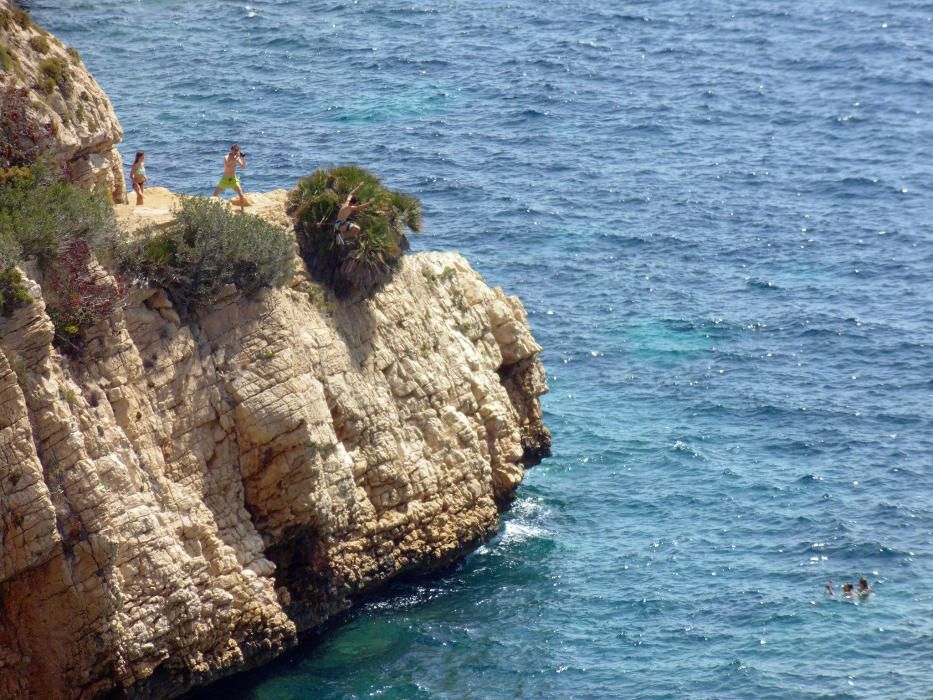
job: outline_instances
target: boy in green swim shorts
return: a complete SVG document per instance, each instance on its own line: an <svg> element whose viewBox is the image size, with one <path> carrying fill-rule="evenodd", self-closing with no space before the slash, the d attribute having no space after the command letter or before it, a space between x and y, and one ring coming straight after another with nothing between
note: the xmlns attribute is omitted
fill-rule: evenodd
<svg viewBox="0 0 933 700"><path fill-rule="evenodd" d="M221 192L227 189L233 189L239 197L238 206L244 207L247 203L235 170L239 166L242 170L247 167L245 159L245 155L241 153L238 144L233 144L229 153L224 156L224 167L223 176L211 196L214 197L219 196Z"/></svg>

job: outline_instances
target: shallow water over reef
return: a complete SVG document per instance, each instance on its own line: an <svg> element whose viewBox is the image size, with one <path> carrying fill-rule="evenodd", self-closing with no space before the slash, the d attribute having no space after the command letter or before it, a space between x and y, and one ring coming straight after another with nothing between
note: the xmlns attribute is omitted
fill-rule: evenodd
<svg viewBox="0 0 933 700"><path fill-rule="evenodd" d="M353 698L925 698L933 687L933 140L933 8L927 3L828 0L822 3L570 0L506 2L264 2L41 0L28 3L37 21L77 48L113 101L126 131L123 156L145 149L152 184L208 194L219 176L218 160L235 139L250 156L246 190L290 187L297 177L329 162L359 162L423 199L427 226L415 249L460 249L490 282L524 298L553 388L544 401L556 454L530 474L497 539L439 578L399 585L284 661L222 687L225 697L257 700ZM870 578L876 595L859 602L823 597L824 582Z"/></svg>

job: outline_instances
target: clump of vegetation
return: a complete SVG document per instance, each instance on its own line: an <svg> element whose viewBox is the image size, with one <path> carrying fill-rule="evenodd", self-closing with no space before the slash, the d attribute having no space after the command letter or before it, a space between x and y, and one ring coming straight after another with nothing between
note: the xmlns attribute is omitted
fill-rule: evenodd
<svg viewBox="0 0 933 700"><path fill-rule="evenodd" d="M0 170L14 166L24 166L34 163L56 133L54 125L50 122L43 123L39 120L26 88L18 87L6 76L0 76Z"/></svg>
<svg viewBox="0 0 933 700"><path fill-rule="evenodd" d="M12 3L12 7L9 10L0 8L0 30L9 30L14 24L18 24L22 28L26 29L34 26L29 13Z"/></svg>
<svg viewBox="0 0 933 700"><path fill-rule="evenodd" d="M66 49L66 52L72 60L73 64L80 65L82 61L79 51L76 48L70 47Z"/></svg>
<svg viewBox="0 0 933 700"><path fill-rule="evenodd" d="M121 276L111 278L101 274L92 264L92 251L87 241L78 239L71 242L62 252L53 266L49 266L45 283L47 300L47 310L55 329L54 343L67 352L76 353L83 349L82 331L110 317L125 297L127 289Z"/></svg>
<svg viewBox="0 0 933 700"><path fill-rule="evenodd" d="M55 343L66 351L76 352L82 349L81 335L85 329L110 315L123 298L124 291L119 282L115 284L93 265L93 249L105 258L115 245L118 237L112 206L105 196L87 192L65 181L47 157L27 166L14 166L0 170L0 281L4 313L31 302L22 285L22 278L15 266L27 260L37 260L45 273L46 308L55 326Z"/></svg>
<svg viewBox="0 0 933 700"><path fill-rule="evenodd" d="M144 229L134 240L124 245L118 254L120 268L125 272L145 278L165 288L172 297L176 305L185 309L214 302L224 285L233 284L248 297L263 287L283 285L291 276L293 259L293 241L285 230L256 216L235 213L222 203L200 197L183 199L181 210L169 227Z"/></svg>
<svg viewBox="0 0 933 700"><path fill-rule="evenodd" d="M69 387L59 387L59 394L60 398L73 407L77 402L77 394L74 390Z"/></svg>
<svg viewBox="0 0 933 700"><path fill-rule="evenodd" d="M43 60L40 64L36 87L45 94L51 94L57 86L65 95L69 90L71 83L70 75L67 64L62 58L56 57L51 57Z"/></svg>
<svg viewBox="0 0 933 700"><path fill-rule="evenodd" d="M23 284L22 276L18 269L11 267L0 273L0 312L4 316L8 316L12 315L13 311L26 305L32 302L32 298L28 294Z"/></svg>
<svg viewBox="0 0 933 700"><path fill-rule="evenodd" d="M319 285L310 282L307 289L307 297L310 304L321 312L326 312L328 309L328 304L325 290Z"/></svg>
<svg viewBox="0 0 933 700"><path fill-rule="evenodd" d="M29 39L29 46L40 54L46 54L50 49L50 45L48 39L44 36L40 34L34 36Z"/></svg>
<svg viewBox="0 0 933 700"><path fill-rule="evenodd" d="M16 165L5 168L0 168L0 185L3 185L20 181L29 181L32 177L32 172L30 168L23 166L14 166Z"/></svg>
<svg viewBox="0 0 933 700"><path fill-rule="evenodd" d="M28 12L22 8L14 6L12 12L14 21L23 29L28 29L35 26Z"/></svg>
<svg viewBox="0 0 933 700"><path fill-rule="evenodd" d="M422 221L421 206L417 199L409 195L387 189L374 175L357 166L343 166L327 170L320 169L301 181L289 195L288 212L293 219L302 255L314 277L333 288L336 294L344 297L356 292L368 293L389 279L392 272L409 246L406 230L419 232ZM359 212L354 221L361 227L359 238L348 238L343 246L338 243L334 227L338 212L350 192L359 185L356 195L362 203L371 202L370 206Z"/></svg>
<svg viewBox="0 0 933 700"><path fill-rule="evenodd" d="M118 237L112 205L104 194L90 193L64 180L48 158L44 158L31 165L0 169L0 268L5 269L26 259L37 259L42 264L48 266L55 262L74 240L84 240L96 251L104 253L111 249Z"/></svg>
<svg viewBox="0 0 933 700"><path fill-rule="evenodd" d="M16 59L6 46L0 45L0 67L5 73L9 73L13 70L16 63Z"/></svg>

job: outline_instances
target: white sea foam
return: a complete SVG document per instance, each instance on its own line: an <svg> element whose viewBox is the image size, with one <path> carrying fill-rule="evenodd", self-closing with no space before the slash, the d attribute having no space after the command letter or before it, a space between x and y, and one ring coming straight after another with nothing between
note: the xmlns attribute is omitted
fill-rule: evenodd
<svg viewBox="0 0 933 700"><path fill-rule="evenodd" d="M501 539L502 545L520 543L528 540L541 538L549 534L548 530L542 527L514 520L506 523Z"/></svg>

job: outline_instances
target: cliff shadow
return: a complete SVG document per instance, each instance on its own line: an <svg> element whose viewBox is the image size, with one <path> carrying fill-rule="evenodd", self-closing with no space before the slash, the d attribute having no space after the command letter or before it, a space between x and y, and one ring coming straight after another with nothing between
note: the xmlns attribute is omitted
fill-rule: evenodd
<svg viewBox="0 0 933 700"><path fill-rule="evenodd" d="M365 367L372 353L372 342L378 322L372 307L372 299L371 294L358 293L344 300L338 299L332 308L332 317L336 333L340 336L349 355L358 367Z"/></svg>
<svg viewBox="0 0 933 700"><path fill-rule="evenodd" d="M266 549L265 556L276 565L276 569L273 575L277 588L284 587L288 592L289 601L282 601L285 612L301 630L319 626L341 609L340 585L330 558L327 544L314 525L310 524L292 528L284 534L280 541Z"/></svg>

